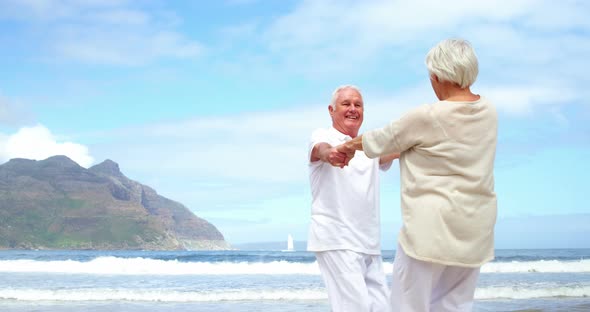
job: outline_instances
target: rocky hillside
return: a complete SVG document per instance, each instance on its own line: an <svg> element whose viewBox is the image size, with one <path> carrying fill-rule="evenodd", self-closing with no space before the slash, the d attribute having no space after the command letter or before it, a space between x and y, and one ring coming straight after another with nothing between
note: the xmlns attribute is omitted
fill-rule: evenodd
<svg viewBox="0 0 590 312"><path fill-rule="evenodd" d="M182 204L158 195L155 190L125 177L115 162L107 160L88 169L83 168L66 156L55 156L41 161L22 159L13 159L0 166L0 248L45 249L134 249L165 250L230 249L222 234L210 223L196 216Z"/></svg>

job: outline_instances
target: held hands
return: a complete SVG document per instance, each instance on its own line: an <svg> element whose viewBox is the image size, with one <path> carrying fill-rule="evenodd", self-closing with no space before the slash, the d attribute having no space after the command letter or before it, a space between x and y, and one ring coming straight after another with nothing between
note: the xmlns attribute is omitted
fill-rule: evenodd
<svg viewBox="0 0 590 312"><path fill-rule="evenodd" d="M356 151L350 144L349 142L336 146L336 150L341 154L346 155L345 157L346 157L345 165L348 165L349 161L354 157Z"/></svg>
<svg viewBox="0 0 590 312"><path fill-rule="evenodd" d="M327 162L333 166L342 168L348 164L349 159L347 159L347 154L338 151L337 148L339 147L332 147L327 154L325 160Z"/></svg>
<svg viewBox="0 0 590 312"><path fill-rule="evenodd" d="M346 146L346 143L333 147L330 150L326 160L329 163L333 166L342 168L348 165L350 160L354 157L355 150L350 148Z"/></svg>
<svg viewBox="0 0 590 312"><path fill-rule="evenodd" d="M333 166L341 168L348 165L350 160L354 157L355 151L360 148L355 147L361 139L354 139L337 146L332 146L327 143L319 143L314 146L310 160L313 161L322 160L320 161L326 162Z"/></svg>
<svg viewBox="0 0 590 312"><path fill-rule="evenodd" d="M343 168L349 164L349 161L354 157L356 150L363 150L362 141L362 135L361 135L340 145L333 147L326 143L317 144L319 157L318 158L325 162L327 162L336 167ZM387 155L381 156L379 160L379 164L382 165L400 157L400 153L393 153ZM316 150L314 146L314 151Z"/></svg>

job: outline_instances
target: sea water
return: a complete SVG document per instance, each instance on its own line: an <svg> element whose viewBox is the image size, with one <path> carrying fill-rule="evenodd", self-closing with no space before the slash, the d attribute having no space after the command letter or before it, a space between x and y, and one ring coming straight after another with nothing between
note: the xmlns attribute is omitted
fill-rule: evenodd
<svg viewBox="0 0 590 312"><path fill-rule="evenodd" d="M306 252L256 251L31 251L7 250L0 252L0 311L130 311L216 311L310 311L329 311L326 292L313 253ZM590 249L549 249L545 250L498 250L494 261L483 266L476 291L474 311L590 311ZM389 282L395 251L383 251L384 269Z"/></svg>

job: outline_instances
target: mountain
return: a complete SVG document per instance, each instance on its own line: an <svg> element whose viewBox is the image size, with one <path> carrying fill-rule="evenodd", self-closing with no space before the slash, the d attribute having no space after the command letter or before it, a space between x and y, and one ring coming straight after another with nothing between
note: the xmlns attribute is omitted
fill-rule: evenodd
<svg viewBox="0 0 590 312"><path fill-rule="evenodd" d="M154 189L127 178L121 172L117 163L107 160L88 169L83 168L66 156L54 156L44 160L13 159L0 166L0 248L33 249L137 249L160 250L229 249L229 245L217 228L205 220L198 217L181 204L157 194Z"/></svg>

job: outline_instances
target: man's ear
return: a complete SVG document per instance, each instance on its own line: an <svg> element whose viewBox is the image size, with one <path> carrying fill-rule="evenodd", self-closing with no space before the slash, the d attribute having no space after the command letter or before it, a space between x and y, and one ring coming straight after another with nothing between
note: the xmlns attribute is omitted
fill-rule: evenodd
<svg viewBox="0 0 590 312"><path fill-rule="evenodd" d="M438 83L440 82L438 77L434 74L431 74L431 80L432 80Z"/></svg>
<svg viewBox="0 0 590 312"><path fill-rule="evenodd" d="M328 108L330 116L333 116L334 110L333 106L332 105L328 105Z"/></svg>

